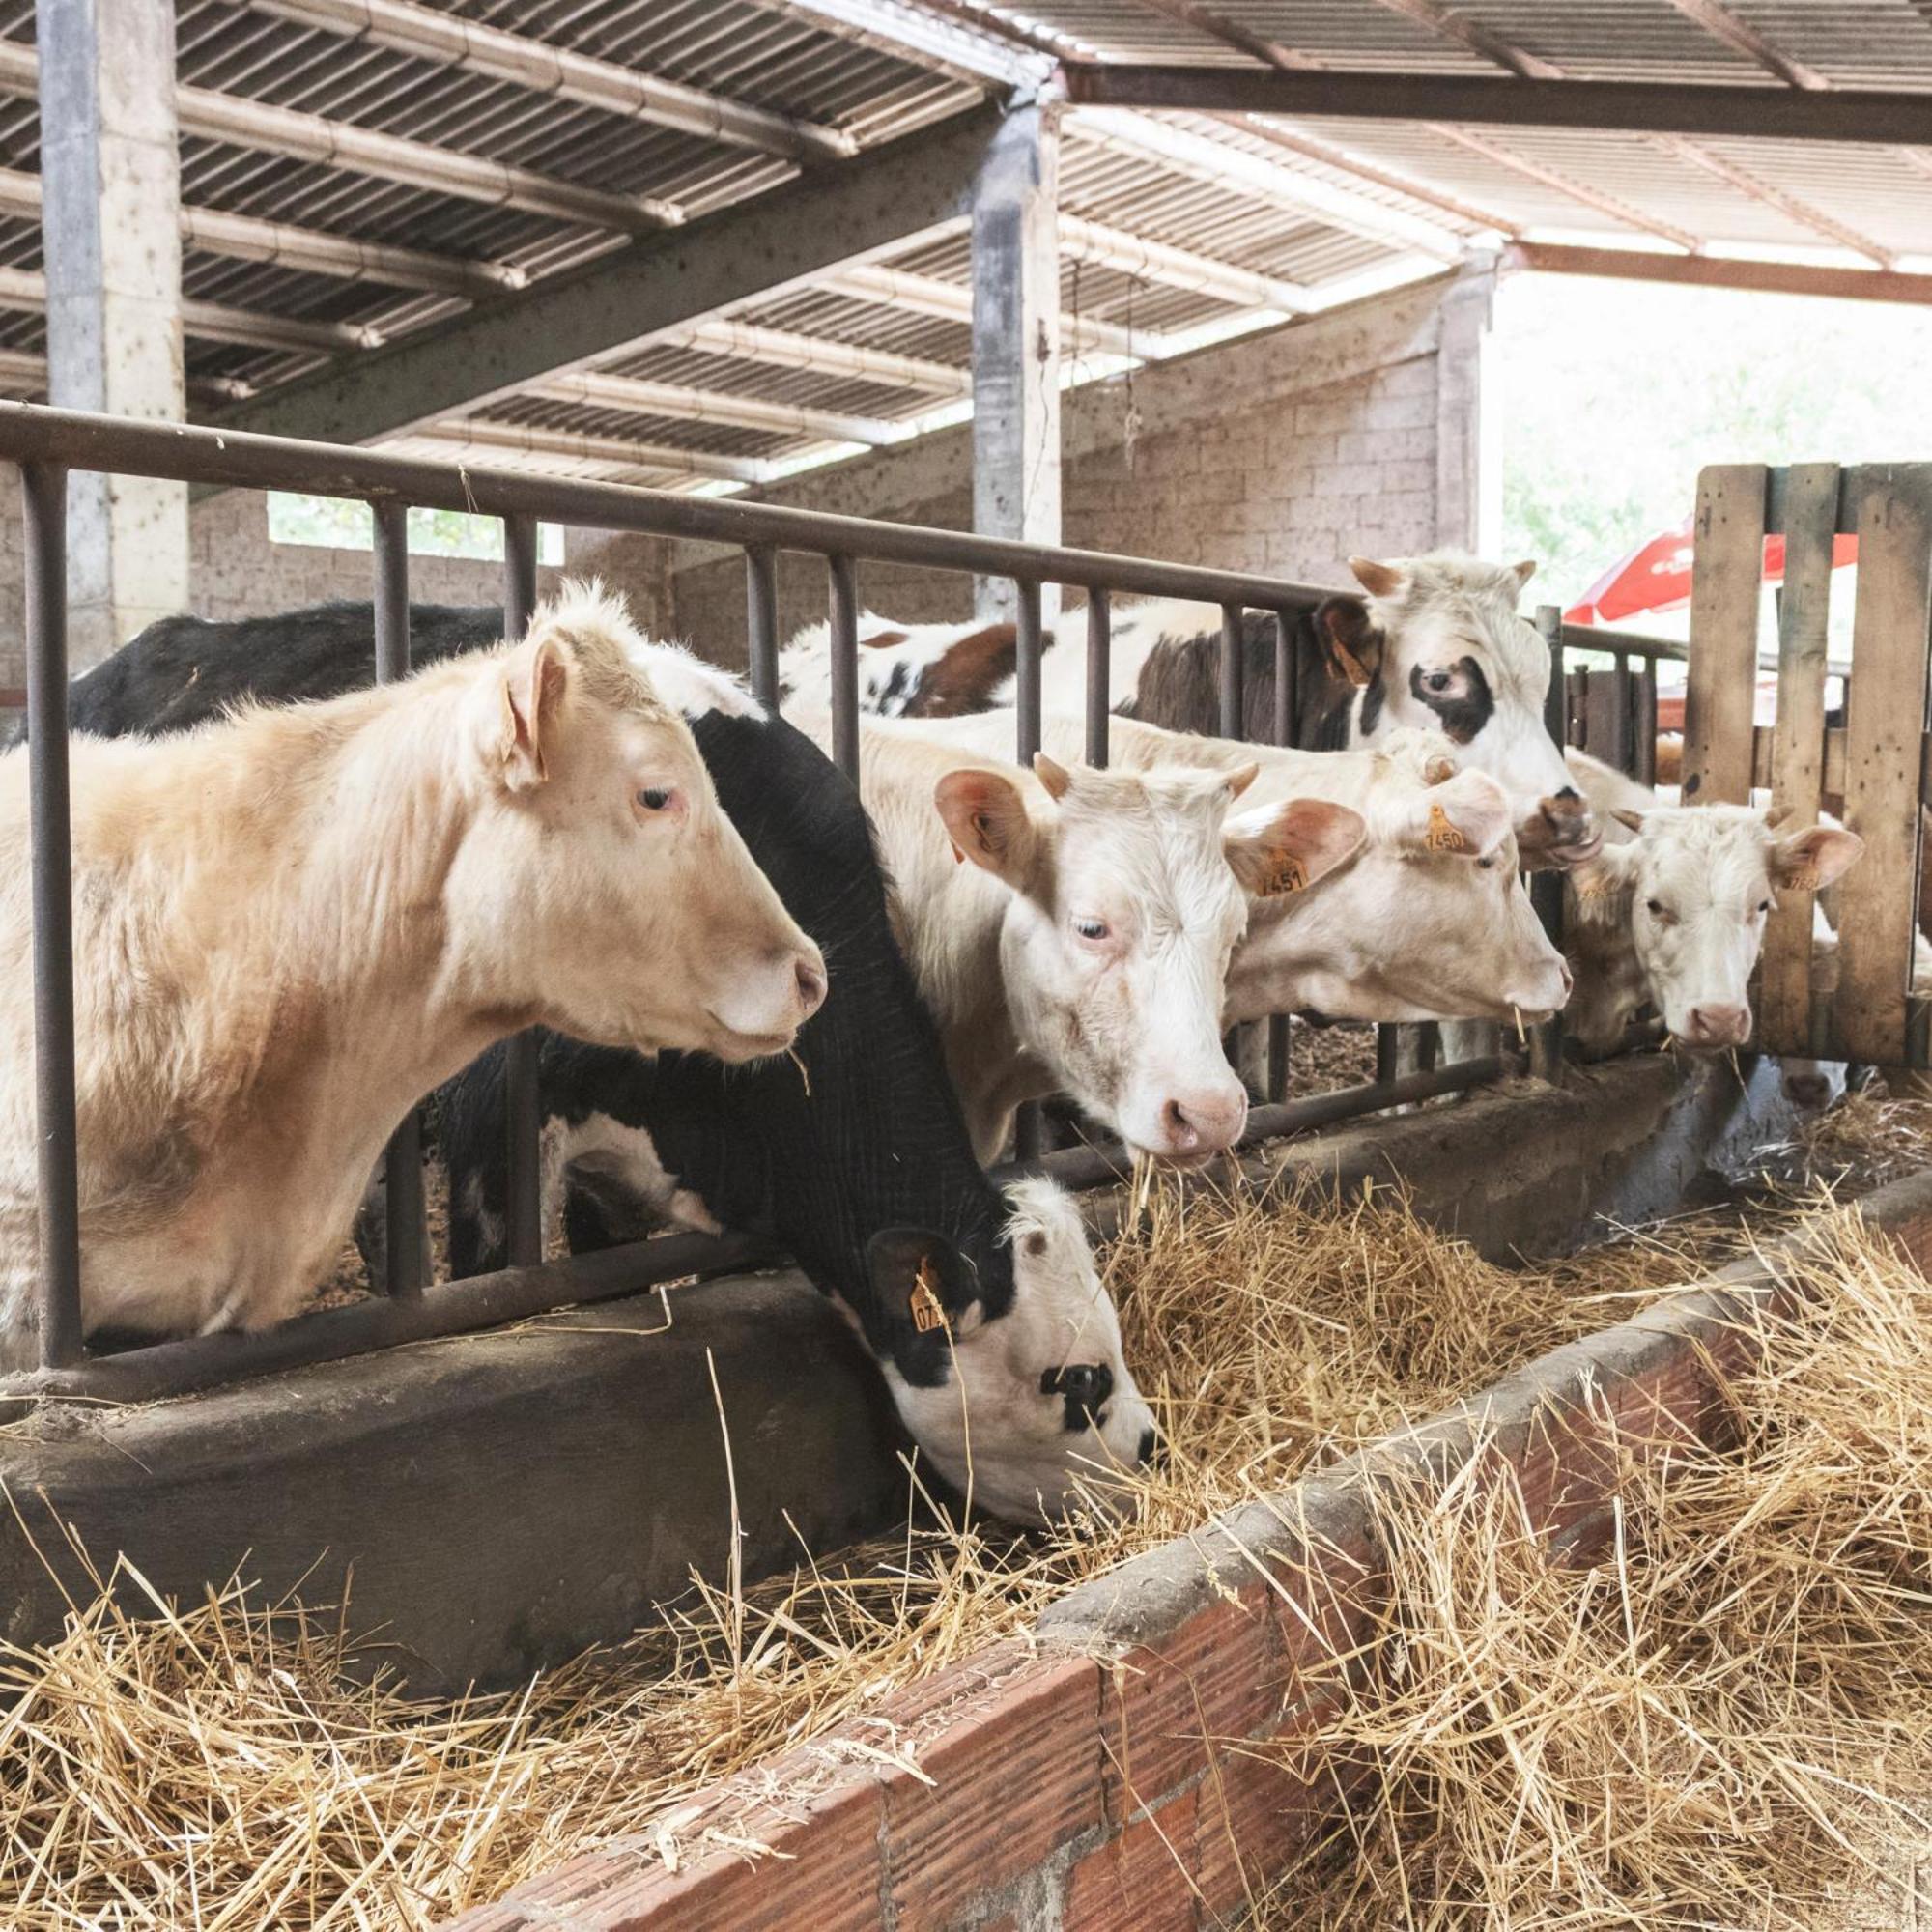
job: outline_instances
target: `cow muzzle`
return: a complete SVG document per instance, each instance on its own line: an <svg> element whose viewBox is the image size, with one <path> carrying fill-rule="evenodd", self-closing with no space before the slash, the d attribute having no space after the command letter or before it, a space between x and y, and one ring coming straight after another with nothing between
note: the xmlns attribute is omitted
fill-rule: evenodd
<svg viewBox="0 0 1932 1932"><path fill-rule="evenodd" d="M1688 1009L1683 1027L1673 1029L1673 1036L1681 1044L1698 1052L1719 1052L1745 1045L1751 1032L1752 1016L1748 1005L1727 1003L1703 1003Z"/></svg>

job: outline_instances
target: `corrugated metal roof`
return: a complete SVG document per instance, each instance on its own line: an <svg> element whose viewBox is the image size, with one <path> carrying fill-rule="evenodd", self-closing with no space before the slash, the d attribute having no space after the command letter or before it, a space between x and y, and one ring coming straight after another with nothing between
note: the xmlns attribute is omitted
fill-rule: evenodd
<svg viewBox="0 0 1932 1932"><path fill-rule="evenodd" d="M1654 244L1660 236L1776 251L1819 249L1841 228L1874 254L1932 256L1932 173L1895 149L1738 139L1697 141L1530 128L1459 129L1413 122L1163 115L1140 121L1191 138L1188 156L1101 144L1070 119L1060 168L1062 207L1114 232L1306 289L1350 294L1367 276L1429 271L1459 246L1508 233L1593 232ZM1150 0L896 0L897 8L855 0L423 0L438 11L847 134L864 147L934 124L979 101L1004 63L980 56L998 43L1079 58L1252 68L1250 53ZM795 174L793 162L221 0L181 0L178 38L181 81L615 193L672 203L692 217L759 194ZM1447 30L1389 0L1210 0L1212 14L1309 64L1369 73L1498 75L1497 42L1577 78L1783 85L1765 66L1667 0L1480 0L1444 9ZM548 276L626 242L611 231L191 134L182 141L184 205ZM1726 0L1742 26L1832 86L1932 89L1932 5L1926 0ZM270 324L347 324L389 339L459 313L463 298L195 248L185 255L185 294ZM608 372L748 399L887 419L921 416L942 399L908 379L760 360L709 340L639 342L601 363ZM733 315L768 328L963 369L971 347L964 322L807 286L745 302ZM1150 354L1243 312L1178 277L1068 255L1061 278L1065 312L1146 337ZM813 446L793 434L528 396L492 401L487 416L536 433L637 440L716 457L796 458ZM319 365L315 347L241 345L193 333L186 348L190 383L271 386ZM958 232L909 242L890 265L967 289L970 249ZM32 172L39 160L34 102L0 95L0 167ZM40 267L35 225L0 216L0 268ZM39 314L0 309L0 347L36 354L44 336ZM905 43L909 15L943 24L959 61ZM32 43L34 0L0 0L0 39ZM561 447L529 459L554 469L613 469Z"/></svg>

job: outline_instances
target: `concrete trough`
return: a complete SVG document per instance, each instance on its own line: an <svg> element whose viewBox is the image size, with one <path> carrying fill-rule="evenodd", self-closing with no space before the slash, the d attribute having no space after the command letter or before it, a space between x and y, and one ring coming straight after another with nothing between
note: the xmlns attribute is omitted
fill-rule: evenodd
<svg viewBox="0 0 1932 1932"><path fill-rule="evenodd" d="M698 1573L724 1577L732 1522L724 1446L728 1431L747 1581L792 1564L804 1544L823 1552L904 1520L910 1492L897 1428L873 1369L832 1306L792 1274L768 1274L610 1300L518 1325L309 1368L183 1400L117 1409L54 1406L0 1433L0 1476L14 1507L0 1516L0 1593L9 1639L26 1644L58 1634L67 1592L86 1594L86 1575L59 1527L68 1524L102 1573L124 1551L158 1589L193 1601L239 1570L274 1598L297 1587L308 1602L332 1601L349 1584L355 1627L380 1633L412 1687L428 1692L505 1684L634 1630ZM1588 1238L1597 1216L1631 1222L1668 1212L1793 1125L1772 1064L1681 1068L1655 1057L1575 1073L1562 1091L1528 1085L1264 1151L1244 1163L1248 1182L1404 1180L1425 1218L1466 1235L1491 1257L1561 1251ZM1094 1196L1094 1219L1104 1226L1116 1203Z"/></svg>

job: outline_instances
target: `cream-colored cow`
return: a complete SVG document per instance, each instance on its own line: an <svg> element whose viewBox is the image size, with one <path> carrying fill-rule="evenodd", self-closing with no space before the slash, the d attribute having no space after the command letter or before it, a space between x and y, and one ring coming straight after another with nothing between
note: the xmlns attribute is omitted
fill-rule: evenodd
<svg viewBox="0 0 1932 1932"><path fill-rule="evenodd" d="M71 765L76 1042L84 1324L161 1334L263 1327L297 1312L340 1248L375 1160L408 1106L499 1037L535 1022L611 1045L700 1047L735 1061L783 1050L824 996L824 966L722 813L689 728L651 681L652 651L594 586L542 611L523 644L440 666L399 685L285 710L253 710L175 739L73 740ZM25 752L0 759L0 1325L17 1358L36 1321L37 1253ZM680 653L662 661L670 683L694 673Z"/></svg>

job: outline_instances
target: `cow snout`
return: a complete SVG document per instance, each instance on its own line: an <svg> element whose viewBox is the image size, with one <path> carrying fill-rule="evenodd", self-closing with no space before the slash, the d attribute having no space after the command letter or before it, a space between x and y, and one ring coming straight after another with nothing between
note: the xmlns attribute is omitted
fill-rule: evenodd
<svg viewBox="0 0 1932 1932"><path fill-rule="evenodd" d="M1160 1119L1164 1143L1163 1153L1184 1159L1202 1158L1230 1146L1238 1138L1246 1121L1247 1095L1238 1083L1232 1082L1225 1088L1200 1090L1169 1096L1162 1107Z"/></svg>
<svg viewBox="0 0 1932 1932"><path fill-rule="evenodd" d="M1154 1465L1165 1461L1165 1442L1158 1428L1151 1423L1143 1432L1139 1441L1136 1458L1137 1465L1145 1466Z"/></svg>
<svg viewBox="0 0 1932 1932"><path fill-rule="evenodd" d="M1602 836L1587 801L1572 786L1541 799L1534 816L1519 828L1519 847L1526 862L1565 868L1578 865L1597 854L1601 847Z"/></svg>
<svg viewBox="0 0 1932 1932"><path fill-rule="evenodd" d="M1704 1049L1720 1049L1744 1044L1750 1033L1751 1015L1748 1006L1734 1004L1710 1004L1692 1007L1689 1011L1684 1038L1690 1044Z"/></svg>
<svg viewBox="0 0 1932 1932"><path fill-rule="evenodd" d="M1506 988L1502 995L1504 1004L1526 1018L1532 1015L1542 1017L1560 1010L1567 1003L1574 985L1574 977L1567 963L1559 956L1537 970L1534 978L1520 980L1512 988Z"/></svg>
<svg viewBox="0 0 1932 1932"><path fill-rule="evenodd" d="M795 961L794 974L800 1010L800 1023L812 1016L823 1003L828 987L827 978L821 959L815 955L810 958L801 955Z"/></svg>

